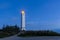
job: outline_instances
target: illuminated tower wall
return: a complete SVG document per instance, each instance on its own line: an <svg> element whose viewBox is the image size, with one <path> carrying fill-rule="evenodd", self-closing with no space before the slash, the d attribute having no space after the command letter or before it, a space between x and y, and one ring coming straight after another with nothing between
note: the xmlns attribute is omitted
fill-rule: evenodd
<svg viewBox="0 0 60 40"><path fill-rule="evenodd" d="M21 13L21 30L25 30L25 12L23 10Z"/></svg>

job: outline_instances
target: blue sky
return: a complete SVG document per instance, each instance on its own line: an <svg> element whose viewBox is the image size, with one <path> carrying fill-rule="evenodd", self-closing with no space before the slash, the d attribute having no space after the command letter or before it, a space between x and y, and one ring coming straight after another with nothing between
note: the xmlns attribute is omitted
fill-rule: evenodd
<svg viewBox="0 0 60 40"><path fill-rule="evenodd" d="M1 29L3 25L13 25L18 24L16 25L20 26L20 22L21 18L20 20L21 14L20 15L21 11L21 10L25 10L26 16L26 29L29 30L43 30L41 29L46 30L51 30L60 29L60 0L0 0L0 27Z"/></svg>

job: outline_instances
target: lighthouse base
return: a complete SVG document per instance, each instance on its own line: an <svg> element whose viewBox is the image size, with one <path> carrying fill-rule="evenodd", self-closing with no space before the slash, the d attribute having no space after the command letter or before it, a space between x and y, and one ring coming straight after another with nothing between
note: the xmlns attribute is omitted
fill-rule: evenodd
<svg viewBox="0 0 60 40"><path fill-rule="evenodd" d="M25 30L24 26L21 30L24 31L25 31Z"/></svg>

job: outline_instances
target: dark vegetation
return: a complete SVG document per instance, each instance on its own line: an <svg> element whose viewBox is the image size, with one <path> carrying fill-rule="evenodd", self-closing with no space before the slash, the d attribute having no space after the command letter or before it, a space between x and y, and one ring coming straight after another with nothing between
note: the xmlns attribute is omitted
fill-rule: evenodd
<svg viewBox="0 0 60 40"><path fill-rule="evenodd" d="M13 26L7 26L9 25L5 26L1 29L0 30L0 38L2 38L14 35L19 33L20 30L18 26L17 25Z"/></svg>
<svg viewBox="0 0 60 40"><path fill-rule="evenodd" d="M33 31L25 31L27 30L21 31L20 29L17 25L13 26L10 26L6 25L8 26L3 26L2 30L1 28L0 31L0 38L2 38L12 36L18 34L19 37L26 37L39 36L60 36L60 33L54 32L55 31L45 30Z"/></svg>
<svg viewBox="0 0 60 40"><path fill-rule="evenodd" d="M52 31L46 30L48 31L43 30L45 31L24 31L24 32L19 34L18 36L21 37L25 37L36 36L60 36L60 34Z"/></svg>

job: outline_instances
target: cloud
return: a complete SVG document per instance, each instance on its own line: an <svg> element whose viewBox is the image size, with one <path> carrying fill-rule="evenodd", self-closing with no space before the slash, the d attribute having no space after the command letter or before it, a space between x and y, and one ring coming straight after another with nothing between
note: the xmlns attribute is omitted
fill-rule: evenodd
<svg viewBox="0 0 60 40"><path fill-rule="evenodd" d="M56 29L60 28L60 26L58 22L56 21L50 22L52 21L47 22L49 21L39 21L41 22L37 21L31 21L26 23L28 24L25 26L32 28L32 27L36 29L36 28L41 29Z"/></svg>

